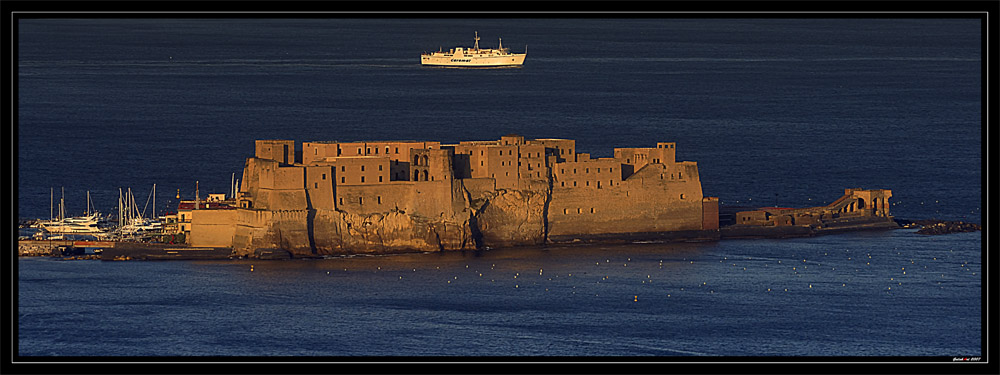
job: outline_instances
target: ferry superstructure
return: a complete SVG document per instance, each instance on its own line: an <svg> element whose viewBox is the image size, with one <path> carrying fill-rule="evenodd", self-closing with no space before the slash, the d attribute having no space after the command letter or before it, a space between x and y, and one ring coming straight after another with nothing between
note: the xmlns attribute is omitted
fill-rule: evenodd
<svg viewBox="0 0 1000 375"><path fill-rule="evenodd" d="M526 52L521 54L512 53L509 48L503 48L501 37L499 47L495 49L480 49L479 42L478 32L475 33L475 46L471 48L457 47L445 52L441 51L429 53L425 53L421 55L421 65L433 66L470 67L485 67L518 66L522 65L526 56Z"/></svg>

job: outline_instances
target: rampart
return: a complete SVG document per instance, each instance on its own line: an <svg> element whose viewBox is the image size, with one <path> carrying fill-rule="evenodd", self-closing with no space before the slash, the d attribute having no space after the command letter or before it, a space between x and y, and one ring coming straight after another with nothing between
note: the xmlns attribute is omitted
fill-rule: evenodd
<svg viewBox="0 0 1000 375"><path fill-rule="evenodd" d="M192 246L232 246L236 255L253 255L263 249L282 249L299 258L338 254L457 250L569 241L581 241L650 236L690 238L718 238L718 199L703 196L696 162L676 161L675 143L662 142L651 148L615 148L613 157L596 159L585 153L576 153L576 141L565 139L529 139L509 134L496 141L467 141L456 144L416 141L355 142L303 142L301 151L296 151L292 140L258 140L255 155L247 159L237 197L238 208L223 214L193 213Z"/></svg>

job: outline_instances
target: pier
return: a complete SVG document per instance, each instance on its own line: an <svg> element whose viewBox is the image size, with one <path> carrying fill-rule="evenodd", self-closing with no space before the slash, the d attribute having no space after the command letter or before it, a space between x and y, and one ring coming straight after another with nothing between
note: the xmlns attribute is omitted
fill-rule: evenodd
<svg viewBox="0 0 1000 375"><path fill-rule="evenodd" d="M18 245L18 256L44 256L61 257L83 255L86 248L101 249L94 252L102 260L160 260L223 259L229 259L232 252L231 248L211 247L195 247L173 244L129 242L57 240L19 240Z"/></svg>

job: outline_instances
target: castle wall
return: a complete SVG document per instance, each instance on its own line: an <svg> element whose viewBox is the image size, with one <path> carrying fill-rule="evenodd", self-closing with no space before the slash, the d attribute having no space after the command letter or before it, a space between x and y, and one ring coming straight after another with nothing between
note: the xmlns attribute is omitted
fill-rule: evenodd
<svg viewBox="0 0 1000 375"><path fill-rule="evenodd" d="M289 164L294 163L294 140L257 140L255 143L255 157L265 159L273 160L285 164Z"/></svg>
<svg viewBox="0 0 1000 375"><path fill-rule="evenodd" d="M672 143L658 143L656 148L616 149L616 158L592 159L588 153L575 154L575 141L563 139L528 139L510 134L497 141L464 142L443 146L435 142L303 142L302 162L292 165L276 159L288 159L284 141L265 141L258 144L262 149L244 165L244 186L239 198L242 208L230 218L232 230L195 238L203 243L223 243L228 235L232 246L247 254L258 248L279 247L301 256L347 253L367 253L505 246L545 243L546 238L593 234L622 234L717 229L717 200L703 200L696 162L675 162ZM198 226L199 231L213 230L211 225L226 225L224 217Z"/></svg>
<svg viewBox="0 0 1000 375"><path fill-rule="evenodd" d="M237 210L213 210L191 210L191 231L187 242L194 247L232 247L234 242L234 237L236 230L237 217L238 215Z"/></svg>
<svg viewBox="0 0 1000 375"><path fill-rule="evenodd" d="M334 200L335 186L334 182L336 177L334 166L329 165L305 166L305 186L308 208L313 209L335 209Z"/></svg>
<svg viewBox="0 0 1000 375"><path fill-rule="evenodd" d="M657 232L691 230L701 230L703 223L702 193L696 165L692 163L681 166L688 177L683 180L665 178L665 166L651 163L618 185L599 189L595 187L553 187L548 219L550 236L567 236L579 233L595 234Z"/></svg>

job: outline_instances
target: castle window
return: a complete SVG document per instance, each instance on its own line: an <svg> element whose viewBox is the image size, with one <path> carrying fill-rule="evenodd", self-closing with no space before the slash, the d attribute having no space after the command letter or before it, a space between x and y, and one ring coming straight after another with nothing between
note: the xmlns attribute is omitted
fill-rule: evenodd
<svg viewBox="0 0 1000 375"><path fill-rule="evenodd" d="M365 182L365 177L363 176L360 177L360 182L363 183Z"/></svg>
<svg viewBox="0 0 1000 375"><path fill-rule="evenodd" d="M568 209L564 209L564 214L568 214Z"/></svg>
<svg viewBox="0 0 1000 375"><path fill-rule="evenodd" d="M593 207L590 209L590 213L592 213L592 215L595 211Z"/></svg>
<svg viewBox="0 0 1000 375"><path fill-rule="evenodd" d="M586 181L586 186L588 186L589 188L590 184L589 186L589 181Z"/></svg>
<svg viewBox="0 0 1000 375"><path fill-rule="evenodd" d="M366 154L367 154L371 153L371 149L370 148L366 148ZM377 149L376 150L377 152Z"/></svg>
<svg viewBox="0 0 1000 375"><path fill-rule="evenodd" d="M575 187L577 186L577 182L575 180L573 183L574 188Z"/></svg>
<svg viewBox="0 0 1000 375"><path fill-rule="evenodd" d="M322 179L325 180L326 180L326 174L324 174L326 173L322 174Z"/></svg>
<svg viewBox="0 0 1000 375"><path fill-rule="evenodd" d="M398 154L399 154L399 149L397 146L395 149L395 153Z"/></svg>
<svg viewBox="0 0 1000 375"><path fill-rule="evenodd" d="M574 175L575 174L577 173L577 169L575 167L573 170Z"/></svg>
<svg viewBox="0 0 1000 375"><path fill-rule="evenodd" d="M343 198L339 198L339 204L342 205L343 205Z"/></svg>
<svg viewBox="0 0 1000 375"><path fill-rule="evenodd" d="M342 172L346 171L346 166L342 166L342 169L341 167Z"/></svg>
<svg viewBox="0 0 1000 375"><path fill-rule="evenodd" d="M318 155L318 148L314 148L314 155Z"/></svg>
<svg viewBox="0 0 1000 375"><path fill-rule="evenodd" d="M378 154L379 149L377 148L375 148L375 154Z"/></svg>
<svg viewBox="0 0 1000 375"><path fill-rule="evenodd" d="M578 208L577 211L578 214L582 213L582 209L580 208Z"/></svg>
<svg viewBox="0 0 1000 375"><path fill-rule="evenodd" d="M363 205L363 197L359 197L359 205Z"/></svg>
<svg viewBox="0 0 1000 375"><path fill-rule="evenodd" d="M678 179L683 179L681 172L678 172Z"/></svg>
<svg viewBox="0 0 1000 375"><path fill-rule="evenodd" d="M597 168L597 173L600 173L600 168Z"/></svg>
<svg viewBox="0 0 1000 375"><path fill-rule="evenodd" d="M346 183L346 177L342 177L341 182L342 183Z"/></svg>
<svg viewBox="0 0 1000 375"><path fill-rule="evenodd" d="M378 166L379 171L382 171L383 170L383 166L381 165Z"/></svg>
<svg viewBox="0 0 1000 375"><path fill-rule="evenodd" d="M681 193L683 194L680 194L680 199L684 199L686 198L685 194Z"/></svg>
<svg viewBox="0 0 1000 375"><path fill-rule="evenodd" d="M314 188L318 188L318 183L314 183Z"/></svg>
<svg viewBox="0 0 1000 375"><path fill-rule="evenodd" d="M565 182L561 182L561 187L565 187Z"/></svg>
<svg viewBox="0 0 1000 375"><path fill-rule="evenodd" d="M383 203L381 201L381 196L377 196L377 203L379 204Z"/></svg>
<svg viewBox="0 0 1000 375"><path fill-rule="evenodd" d="M499 156L502 156L502 150L499 151Z"/></svg>
<svg viewBox="0 0 1000 375"><path fill-rule="evenodd" d="M357 154L360 155L362 154L362 148L358 148L357 150Z"/></svg>
<svg viewBox="0 0 1000 375"><path fill-rule="evenodd" d="M484 161L481 161L481 166L484 166Z"/></svg>
<svg viewBox="0 0 1000 375"><path fill-rule="evenodd" d="M388 146L386 146L386 150L385 153L388 154L390 150L390 147Z"/></svg>
<svg viewBox="0 0 1000 375"><path fill-rule="evenodd" d="M383 176L379 176L379 182L383 182Z"/></svg>

